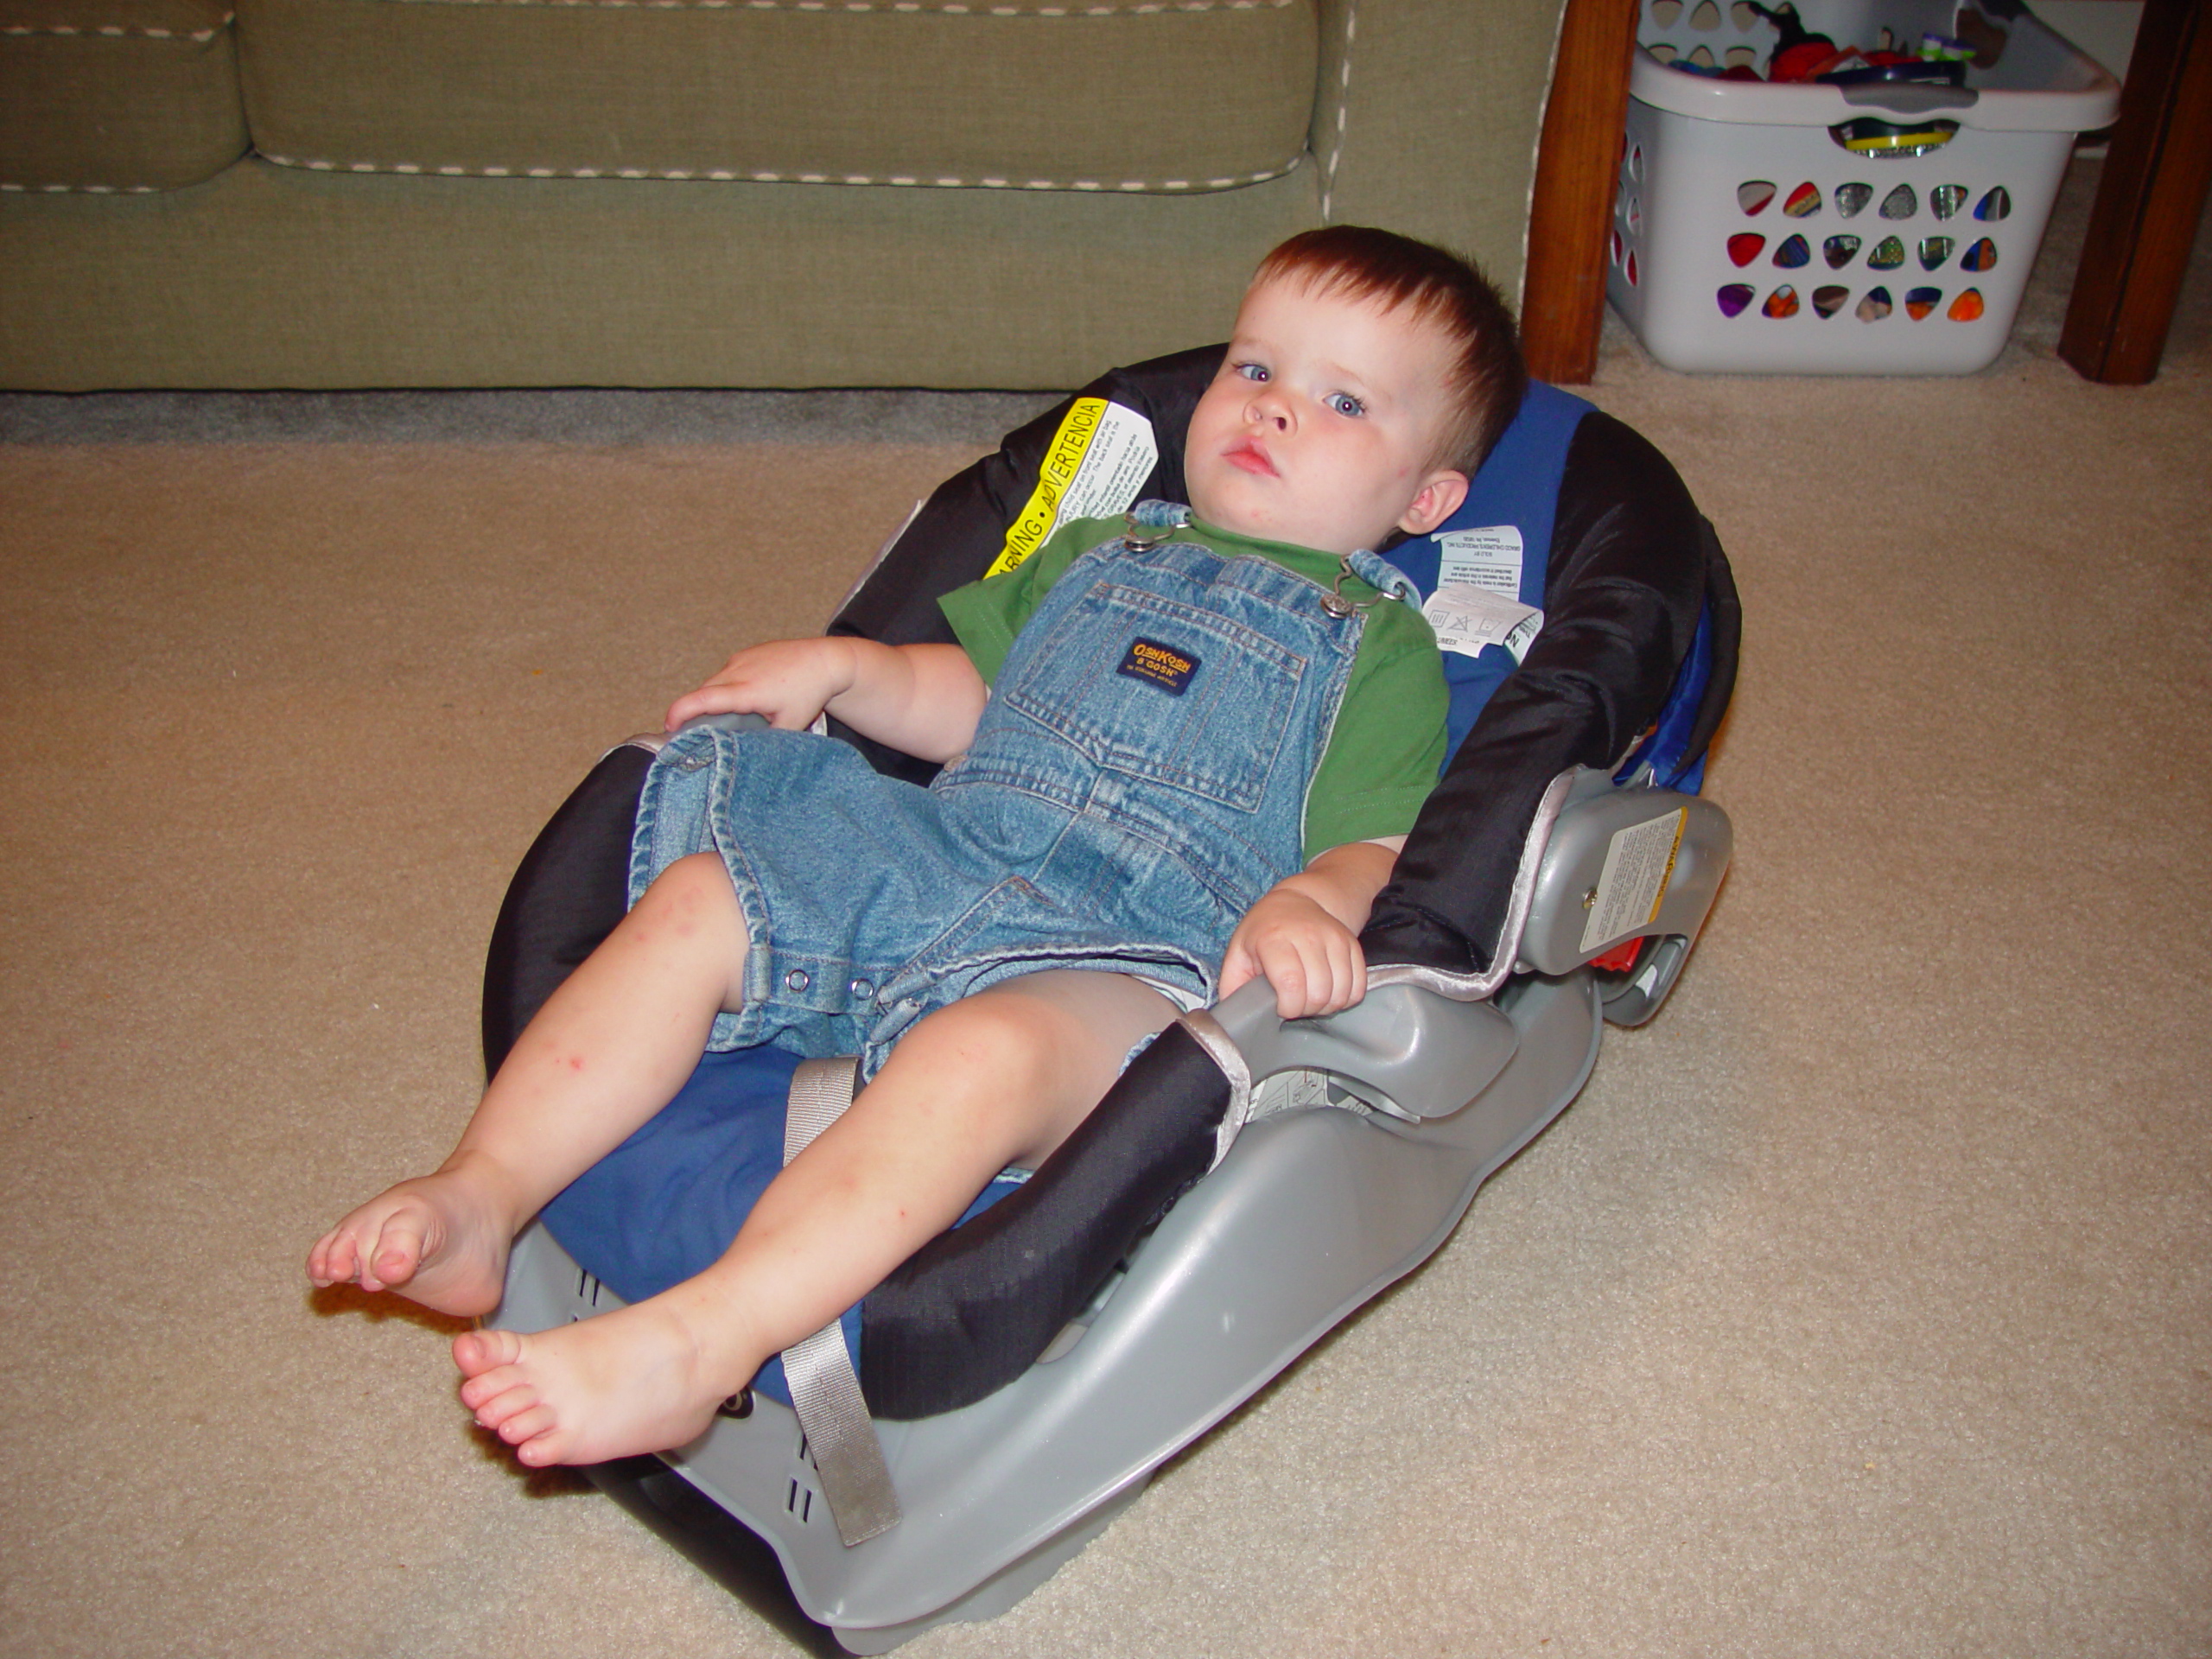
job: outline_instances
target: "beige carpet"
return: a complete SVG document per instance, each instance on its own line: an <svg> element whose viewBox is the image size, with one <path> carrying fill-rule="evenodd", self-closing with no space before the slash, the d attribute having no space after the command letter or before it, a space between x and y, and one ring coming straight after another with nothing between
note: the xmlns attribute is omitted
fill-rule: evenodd
<svg viewBox="0 0 2212 1659"><path fill-rule="evenodd" d="M1582 1101L1493 1184L1437 1260L1181 1459L1089 1551L1006 1618L924 1637L913 1656L2212 1655L2211 746L2206 721L2212 507L2212 261L2201 255L2161 380L2140 391L2088 386L2050 355L2069 258L2061 246L1998 366L1961 381L1684 378L1611 337L1594 395L1673 455L1733 553L1748 617L1745 672L1711 787L1738 824L1738 861L1691 972L1653 1027L1613 1038ZM1021 406L938 398L0 401L14 442L0 448L0 1651L27 1655L760 1656L791 1650L762 1620L568 1477L522 1478L458 1408L438 1323L306 1288L301 1254L341 1208L443 1152L472 1103L480 953L507 872L543 817L598 753L748 639L814 627L906 505Z"/></svg>

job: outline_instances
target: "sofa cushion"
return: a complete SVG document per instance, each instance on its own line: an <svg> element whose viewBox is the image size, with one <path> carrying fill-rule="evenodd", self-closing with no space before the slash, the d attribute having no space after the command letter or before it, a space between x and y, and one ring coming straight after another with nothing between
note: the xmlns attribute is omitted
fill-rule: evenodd
<svg viewBox="0 0 2212 1659"><path fill-rule="evenodd" d="M1224 334L1257 259L1281 239L1319 221L1313 168L1243 189L1200 194L652 184L599 181L358 176L279 168L248 160L195 189L138 197L19 196L0 199L0 387L50 391L129 386L908 386L1060 389L1082 384L1103 363L1136 360ZM831 501L823 533L851 546L880 531L838 523ZM1135 251L1173 253L1140 265Z"/></svg>
<svg viewBox="0 0 2212 1659"><path fill-rule="evenodd" d="M1314 0L240 0L245 96L256 147L272 161L330 170L688 178L1176 191L1228 188L1283 173L1305 152L1319 56Z"/></svg>
<svg viewBox="0 0 2212 1659"><path fill-rule="evenodd" d="M141 191L174 188L206 180L238 158L247 147L231 15L222 0L6 0L0 6L0 189L15 190Z"/></svg>

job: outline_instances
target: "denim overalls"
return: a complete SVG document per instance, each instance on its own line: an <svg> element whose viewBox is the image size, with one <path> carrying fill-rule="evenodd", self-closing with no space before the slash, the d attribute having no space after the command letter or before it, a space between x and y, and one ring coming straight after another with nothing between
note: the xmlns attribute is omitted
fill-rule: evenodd
<svg viewBox="0 0 2212 1659"><path fill-rule="evenodd" d="M876 774L850 746L803 733L696 729L670 741L650 772L640 801L631 866L631 902L674 859L713 846L727 864L751 935L742 1011L717 1018L710 1048L773 1042L810 1057L859 1052L870 1076L894 1039L925 1013L1011 976L1060 966L1130 973L1189 1007L1208 1001L1230 934L1258 897L1301 867L1304 804L1349 678L1365 615L1291 570L1255 555L1230 558L1172 534L1187 511L1147 501L1131 515L1132 532L1083 555L1042 600L1007 655L969 750L925 789ZM1403 582L1382 560L1359 554L1352 568L1379 587Z"/></svg>

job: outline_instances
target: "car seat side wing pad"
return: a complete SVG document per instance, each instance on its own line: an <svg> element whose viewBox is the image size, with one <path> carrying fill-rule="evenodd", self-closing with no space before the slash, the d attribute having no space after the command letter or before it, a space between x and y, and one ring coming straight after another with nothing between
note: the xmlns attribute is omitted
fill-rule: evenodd
<svg viewBox="0 0 2212 1659"><path fill-rule="evenodd" d="M1548 789L1570 767L1612 767L1658 715L1692 640L1708 587L1707 562L1719 553L1674 468L1630 429L1600 413L1584 418L1571 443L1548 568L1544 626L1521 664L1492 696L1432 794L1361 938L1370 962L1414 964L1455 976L1480 976L1499 954L1517 872ZM1732 672L1732 630L1725 653Z"/></svg>
<svg viewBox="0 0 2212 1659"><path fill-rule="evenodd" d="M628 849L639 791L652 758L651 751L625 743L607 753L541 830L509 885L488 945L480 1015L486 1075L496 1073L515 1040L547 998L613 930L626 910Z"/></svg>
<svg viewBox="0 0 2212 1659"><path fill-rule="evenodd" d="M1235 1093L1231 1080L1206 1044L1180 1023L1169 1026L1128 1067L1099 1105L1028 1182L981 1215L926 1245L869 1294L864 1304L860 1372L863 1391L878 1417L911 1420L983 1400L1020 1374L1084 1305L1159 1216L1213 1166Z"/></svg>

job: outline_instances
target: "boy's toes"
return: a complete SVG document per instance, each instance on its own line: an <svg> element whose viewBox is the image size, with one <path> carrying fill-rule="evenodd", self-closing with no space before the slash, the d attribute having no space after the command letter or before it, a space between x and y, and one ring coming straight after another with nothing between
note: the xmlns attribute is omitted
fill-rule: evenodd
<svg viewBox="0 0 2212 1659"><path fill-rule="evenodd" d="M552 1461L550 1447L534 1447L529 1444L556 1427L556 1416L551 1407L537 1403L504 1418L496 1425L495 1431L503 1441L521 1449L521 1453L525 1462ZM533 1448L546 1454L543 1457L532 1458Z"/></svg>
<svg viewBox="0 0 2212 1659"><path fill-rule="evenodd" d="M522 1342L516 1333L504 1330L481 1329L464 1332L454 1338L452 1351L457 1367L473 1382L462 1389L465 1401L474 1379L498 1367L514 1363L521 1357Z"/></svg>
<svg viewBox="0 0 2212 1659"><path fill-rule="evenodd" d="M420 1225L411 1221L394 1217L385 1224L361 1281L365 1289L378 1290L402 1286L412 1279L423 1257L423 1235Z"/></svg>
<svg viewBox="0 0 2212 1659"><path fill-rule="evenodd" d="M353 1278L354 1258L350 1238L334 1231L321 1239L311 1250L306 1265L311 1282L318 1286L326 1287Z"/></svg>
<svg viewBox="0 0 2212 1659"><path fill-rule="evenodd" d="M498 1431L510 1420L541 1403L537 1390L512 1371L502 1369L472 1380L461 1389L461 1402L472 1411L479 1426Z"/></svg>
<svg viewBox="0 0 2212 1659"><path fill-rule="evenodd" d="M482 1427L496 1427L500 1421L535 1402L536 1396L514 1370L502 1367L466 1381L459 1392L461 1403L474 1414Z"/></svg>
<svg viewBox="0 0 2212 1659"><path fill-rule="evenodd" d="M566 1461L562 1444L555 1435L548 1433L524 1441L516 1446L515 1452L518 1460L531 1467L543 1467Z"/></svg>

